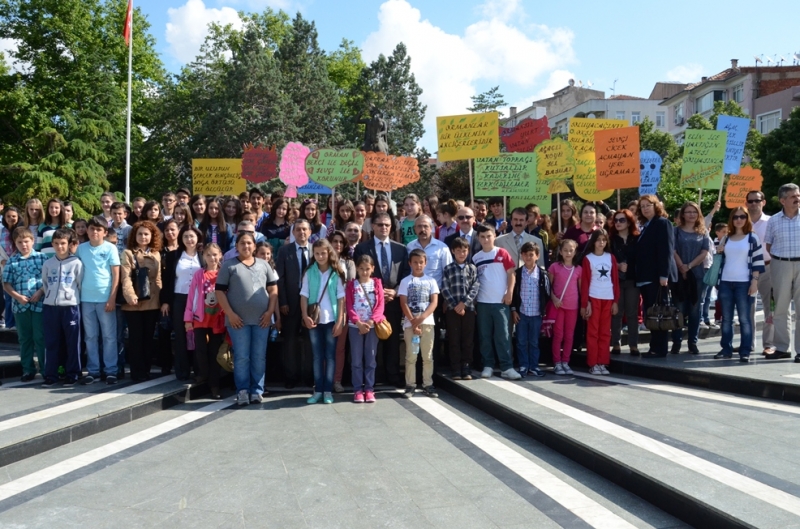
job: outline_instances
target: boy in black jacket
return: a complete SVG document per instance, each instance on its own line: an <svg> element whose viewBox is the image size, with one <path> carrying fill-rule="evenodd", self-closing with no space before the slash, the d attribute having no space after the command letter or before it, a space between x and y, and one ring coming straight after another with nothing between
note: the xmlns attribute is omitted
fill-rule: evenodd
<svg viewBox="0 0 800 529"><path fill-rule="evenodd" d="M537 261L539 257L539 246L527 241L521 248L520 252L524 265L516 271L516 278L511 307L512 322L516 325L517 352L519 363L519 372L522 377L529 375L543 377L544 373L538 367L540 354L539 343L540 331L547 301L550 299L551 289L549 278L544 268L538 266Z"/></svg>

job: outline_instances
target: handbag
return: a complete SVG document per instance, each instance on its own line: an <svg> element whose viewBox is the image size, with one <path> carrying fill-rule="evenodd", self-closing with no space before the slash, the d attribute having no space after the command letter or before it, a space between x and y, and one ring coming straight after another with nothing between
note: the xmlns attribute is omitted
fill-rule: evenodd
<svg viewBox="0 0 800 529"><path fill-rule="evenodd" d="M377 337L381 340L387 340L392 334L393 330L391 325L385 317L382 321L375 323L375 329ZM370 306L370 310L374 310L374 307L370 300L368 296L361 285L357 280L355 280L358 284L362 291L367 302Z"/></svg>
<svg viewBox="0 0 800 529"><path fill-rule="evenodd" d="M651 331L671 331L682 328L684 324L684 316L681 312L672 302L670 291L667 287L660 287L657 297L656 304L647 309L645 319L645 326ZM666 299L662 302L662 292L667 291Z"/></svg>
<svg viewBox="0 0 800 529"><path fill-rule="evenodd" d="M316 303L308 304L307 307L307 315L312 321L315 325L318 324L320 317L320 309L319 304L323 298L327 289L329 281L326 281L324 287L318 300ZM333 271L330 272L333 273Z"/></svg>
<svg viewBox="0 0 800 529"><path fill-rule="evenodd" d="M233 357L232 352L230 346L227 342L223 342L223 344L221 345L216 358L217 362L225 371L229 372L233 372Z"/></svg>
<svg viewBox="0 0 800 529"><path fill-rule="evenodd" d="M716 253L713 257L713 262L711 266L705 273L703 279L703 283L708 286L714 287L718 285L721 267L724 259L724 253Z"/></svg>
<svg viewBox="0 0 800 529"><path fill-rule="evenodd" d="M141 268L135 255L133 255L135 266L131 273L133 286L139 300L151 300L151 294L149 276L149 271L147 267Z"/></svg>
<svg viewBox="0 0 800 529"><path fill-rule="evenodd" d="M555 323L558 309L555 306L553 302L549 300L546 305L545 309L545 313L540 330L541 335L548 338L552 338L553 334L554 324ZM562 302L569 284L573 275L577 265L574 265L572 270L571 270L567 281L560 297L558 301Z"/></svg>

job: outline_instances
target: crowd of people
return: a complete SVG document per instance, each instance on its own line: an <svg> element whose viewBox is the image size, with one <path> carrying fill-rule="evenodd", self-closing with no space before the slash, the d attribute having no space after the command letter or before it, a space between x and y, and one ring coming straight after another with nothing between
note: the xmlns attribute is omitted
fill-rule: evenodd
<svg viewBox="0 0 800 529"><path fill-rule="evenodd" d="M129 206L111 193L101 195L102 214L86 219L74 218L72 205L57 198L2 208L0 239L4 306L2 326L18 331L24 383L41 373L45 386L117 382L128 374L135 382L149 379L152 364L181 381L208 382L213 397L220 398L219 349L231 348L238 404L262 402L267 361L280 363L285 387L292 389L312 370L314 391L307 403L332 403L334 393L341 393L347 364L355 403L375 403L375 384L395 385L410 397L419 389L435 398L434 369L454 379L500 376L509 380L544 376L542 349L551 356L554 375L571 375L571 355L585 344L590 374L609 375L610 355L621 354L623 334L631 356L658 357L680 353L685 337L689 354L697 354L701 327L722 326L719 359L730 359L735 351L745 363L756 349L755 296L760 294L764 315L761 350L767 360L791 357L791 306L800 307L800 187L788 183L779 189L781 211L771 217L762 211L767 202L760 189L747 193L747 206L733 208L726 223L711 224L720 204L705 218L698 203L686 202L670 221L659 197L645 194L617 212L601 201L577 204L566 198L548 216L533 204L507 212L501 198L463 202L409 194L396 204L387 196L366 194L354 202L336 194L324 205L315 199L289 200L279 191L268 194L256 188L239 196L209 197L182 190L164 193L160 201L135 198ZM639 352L639 333L645 329L648 309L672 300L686 317L686 329L650 331L649 352ZM717 253L717 282L707 281ZM713 322L709 316L713 290L718 292ZM741 340L737 349L732 342L737 318ZM800 342L800 329L795 325L795 354Z"/></svg>

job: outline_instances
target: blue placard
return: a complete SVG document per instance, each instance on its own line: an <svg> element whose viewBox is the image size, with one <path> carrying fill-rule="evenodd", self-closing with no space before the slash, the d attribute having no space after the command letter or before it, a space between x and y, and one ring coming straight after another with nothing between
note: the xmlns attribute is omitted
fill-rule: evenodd
<svg viewBox="0 0 800 529"><path fill-rule="evenodd" d="M656 194L658 186L660 182L661 176L662 159L658 153L650 150L640 151L640 180L639 195Z"/></svg>
<svg viewBox="0 0 800 529"><path fill-rule="evenodd" d="M311 180L309 180L309 183L299 188L298 189L298 193L307 194L313 194L328 195L332 194L331 188L326 187Z"/></svg>
<svg viewBox="0 0 800 529"><path fill-rule="evenodd" d="M739 174L746 141L750 126L750 118L741 118L724 115L718 116L717 131L725 131L728 133L726 145L726 150L723 168L724 172L728 174Z"/></svg>

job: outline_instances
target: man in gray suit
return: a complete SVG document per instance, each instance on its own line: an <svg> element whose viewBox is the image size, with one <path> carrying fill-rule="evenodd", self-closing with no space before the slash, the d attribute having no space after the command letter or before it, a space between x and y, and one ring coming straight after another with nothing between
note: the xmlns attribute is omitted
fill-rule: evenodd
<svg viewBox="0 0 800 529"><path fill-rule="evenodd" d="M278 282L279 303L281 315L282 356L285 376L285 385L288 390L294 388L300 380L301 376L302 356L300 294L303 273L314 257L308 242L311 231L309 222L305 219L297 219L293 227L293 234L296 241L280 247L275 260L277 273L279 277Z"/></svg>
<svg viewBox="0 0 800 529"><path fill-rule="evenodd" d="M538 265L545 268L545 259L544 261L545 249L542 240L536 236L526 233L525 229L527 225L528 213L526 209L522 208L516 208L512 211L511 218L512 231L497 238L494 244L498 247L503 248L510 254L518 269L523 264L521 259L520 248L527 242L531 242L539 246L539 252Z"/></svg>
<svg viewBox="0 0 800 529"><path fill-rule="evenodd" d="M373 237L367 241L357 245L354 252L354 259L356 263L361 255L370 255L375 265L373 277L381 279L384 291L384 313L392 328L392 335L382 343L383 350L382 357L387 383L399 387L404 387L404 380L400 378L399 369L399 344L400 340L402 312L396 291L401 280L410 274L407 250L405 246L390 239L391 227L391 217L385 213L378 213L372 221Z"/></svg>

